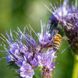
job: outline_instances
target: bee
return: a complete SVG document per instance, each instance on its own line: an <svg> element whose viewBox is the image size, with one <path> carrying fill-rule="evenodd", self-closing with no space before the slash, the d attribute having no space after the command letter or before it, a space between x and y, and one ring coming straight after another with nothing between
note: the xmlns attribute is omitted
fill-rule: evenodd
<svg viewBox="0 0 78 78"><path fill-rule="evenodd" d="M50 17L48 22L49 32L52 38L52 43L48 45L50 47L51 45L53 49L57 51L59 48L62 40L62 36L60 32L60 29L58 27L58 21L56 17L52 14L51 17Z"/></svg>
<svg viewBox="0 0 78 78"><path fill-rule="evenodd" d="M60 28L58 26L59 21L58 20L55 16L56 15L52 14L51 17L50 17L48 22L49 32L52 36L53 38L53 44L52 45L55 50L58 50L60 46L62 39L62 34L60 32Z"/></svg>

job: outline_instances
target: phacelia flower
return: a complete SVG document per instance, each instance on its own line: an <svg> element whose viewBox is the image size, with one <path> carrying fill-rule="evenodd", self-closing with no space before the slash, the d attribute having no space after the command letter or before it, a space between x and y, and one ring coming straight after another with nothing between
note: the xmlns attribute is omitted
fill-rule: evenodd
<svg viewBox="0 0 78 78"><path fill-rule="evenodd" d="M42 66L42 71L45 67L46 68L50 71L51 71L55 68L55 64L54 60L56 57L55 52L56 54L56 51L53 45L53 39L54 35L55 35L57 34L53 34L53 35L46 30L43 32L44 29L40 32L42 33L39 33L37 37L38 37L38 41L37 41L30 35L26 33L23 33L18 27L18 32L16 32L17 36L17 37L15 40L13 37L11 31L9 36L7 33L8 38L7 36L6 39L3 35L3 38L5 38L7 43L8 43L8 48L6 45L6 49L8 53L7 55L7 59L8 63L12 62L16 64L17 67L18 65L19 69L19 73L20 77L25 78L33 78L34 74L35 74L34 69L37 67ZM47 27L43 27L45 28Z"/></svg>

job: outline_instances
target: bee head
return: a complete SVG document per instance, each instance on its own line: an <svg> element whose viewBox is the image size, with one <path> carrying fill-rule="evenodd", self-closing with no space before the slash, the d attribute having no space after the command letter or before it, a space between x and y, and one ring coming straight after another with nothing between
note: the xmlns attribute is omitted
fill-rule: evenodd
<svg viewBox="0 0 78 78"><path fill-rule="evenodd" d="M51 34L53 30L57 28L58 22L57 18L52 14L49 20L49 31Z"/></svg>

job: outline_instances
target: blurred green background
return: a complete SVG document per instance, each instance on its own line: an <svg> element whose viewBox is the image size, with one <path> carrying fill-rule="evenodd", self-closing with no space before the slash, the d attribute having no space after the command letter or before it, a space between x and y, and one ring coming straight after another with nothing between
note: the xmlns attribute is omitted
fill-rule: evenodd
<svg viewBox="0 0 78 78"><path fill-rule="evenodd" d="M11 29L13 31L17 29L17 27L20 27L22 29L27 25L31 24L32 26L36 32L40 31L40 20L42 20L47 23L48 21L48 19L51 14L44 6L43 3L47 5L49 5L51 2L52 4L55 3L58 5L60 2L60 0L0 0L0 33L10 32L8 31ZM54 77L52 78L71 78L72 74L73 64L73 56L72 52L70 48L66 49L68 46L68 42L65 40L63 40L60 50L59 49L58 54L56 68L53 74ZM14 69L8 66L6 61L4 57L0 62L0 78L18 78L18 77ZM3 56L5 54L3 53L1 53L0 55L0 57ZM35 77L40 78L39 74L38 76ZM61 52L64 51L63 53ZM3 55L2 55L1 54L3 54Z"/></svg>

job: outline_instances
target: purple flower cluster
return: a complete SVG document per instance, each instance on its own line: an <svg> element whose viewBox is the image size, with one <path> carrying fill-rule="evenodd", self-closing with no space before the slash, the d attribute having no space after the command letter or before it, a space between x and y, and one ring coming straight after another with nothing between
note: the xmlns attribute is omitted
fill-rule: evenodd
<svg viewBox="0 0 78 78"><path fill-rule="evenodd" d="M69 2L69 0L64 0L64 1L63 5L62 5L54 10L53 14L59 22L63 27L65 31L67 38L68 36L68 41L70 44L75 53L77 53L78 55L78 7L74 5L70 5Z"/></svg>
<svg viewBox="0 0 78 78"><path fill-rule="evenodd" d="M56 51L53 47L52 45L53 43L53 38L51 34L49 34L46 30L43 34L42 32L40 33L39 33L38 37L38 41L36 41L33 37L26 33L23 33L19 28L17 34L16 32L17 36L15 40L15 38L13 38L11 31L9 36L8 33L6 39L6 40L8 44L8 48L6 48L8 53L7 58L8 63L13 62L19 67L19 71L20 77L25 78L33 78L34 74L35 74L34 69L39 66L43 68L45 67L46 68L50 71L51 71L55 68L55 64L54 60L56 57L55 55Z"/></svg>
<svg viewBox="0 0 78 78"><path fill-rule="evenodd" d="M53 14L57 20L58 21L64 25L62 26L67 26L68 30L69 29L73 27L70 25L69 26L70 21L69 21L70 19L72 24L73 23L75 22L76 25L77 23L78 17L77 19L78 15L77 16L78 12L78 8L74 5L70 5L69 3L69 0L64 0L63 4L62 5L61 4L59 8L58 6L55 10L54 8ZM75 18L74 19L74 17L75 17ZM73 18L73 19L72 20L72 18ZM77 21L74 21L75 20Z"/></svg>

